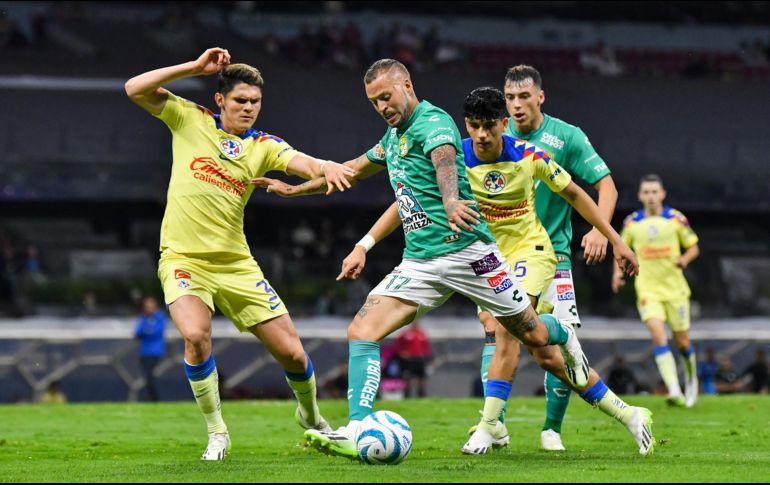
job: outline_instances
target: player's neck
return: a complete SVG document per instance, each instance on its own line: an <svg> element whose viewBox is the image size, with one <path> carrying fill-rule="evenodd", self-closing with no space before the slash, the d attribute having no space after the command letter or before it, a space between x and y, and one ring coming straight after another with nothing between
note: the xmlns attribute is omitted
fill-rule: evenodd
<svg viewBox="0 0 770 485"><path fill-rule="evenodd" d="M225 117L221 115L220 120L220 125L221 129L227 133L232 135L239 136L243 134L247 130L239 130L230 127Z"/></svg>
<svg viewBox="0 0 770 485"><path fill-rule="evenodd" d="M645 207L645 214L648 216L658 216L662 214L663 210L662 204L661 206L657 206Z"/></svg>

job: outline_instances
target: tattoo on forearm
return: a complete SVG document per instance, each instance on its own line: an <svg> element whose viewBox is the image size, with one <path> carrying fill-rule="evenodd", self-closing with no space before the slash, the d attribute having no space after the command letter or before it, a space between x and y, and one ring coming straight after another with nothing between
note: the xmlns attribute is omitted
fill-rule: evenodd
<svg viewBox="0 0 770 485"><path fill-rule="evenodd" d="M297 192L307 195L324 194L328 189L328 187L325 178L321 178L308 181L296 186ZM317 185L320 183L322 185Z"/></svg>
<svg viewBox="0 0 770 485"><path fill-rule="evenodd" d="M362 307L358 312L359 317L363 318L367 315L369 310L376 305L380 303L379 299L372 297L367 297L366 301Z"/></svg>
<svg viewBox="0 0 770 485"><path fill-rule="evenodd" d="M445 204L447 200L458 199L458 177L456 163L456 151L453 145L442 145L435 149L431 153L431 159L435 168L438 187Z"/></svg>
<svg viewBox="0 0 770 485"><path fill-rule="evenodd" d="M534 313L529 311L525 311L516 315L498 318L505 328L515 336L520 337L536 328L536 324L537 324Z"/></svg>

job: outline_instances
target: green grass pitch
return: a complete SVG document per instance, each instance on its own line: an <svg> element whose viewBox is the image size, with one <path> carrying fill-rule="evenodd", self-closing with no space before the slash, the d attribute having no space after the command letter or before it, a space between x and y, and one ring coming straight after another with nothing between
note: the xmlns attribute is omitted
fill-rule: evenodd
<svg viewBox="0 0 770 485"><path fill-rule="evenodd" d="M199 462L206 440L205 425L193 401L155 404L0 405L0 482L442 482L770 482L770 396L738 396L703 396L694 409L669 409L660 397L632 396L627 401L651 408L654 414L653 432L659 443L654 456L640 457L636 444L623 426L573 396L562 434L568 452L554 454L539 451L539 435L545 405L542 398L511 398L507 421L511 437L510 447L484 456L463 456L459 450L467 436L467 428L477 421L481 400L452 400L430 399L379 403L377 408L396 411L406 418L413 429L414 446L408 460L397 466L369 466L323 455L303 446L302 431L293 421L294 402L282 401L224 401L223 410L233 441L232 455L224 462ZM346 422L346 401L322 401L322 411L334 428Z"/></svg>

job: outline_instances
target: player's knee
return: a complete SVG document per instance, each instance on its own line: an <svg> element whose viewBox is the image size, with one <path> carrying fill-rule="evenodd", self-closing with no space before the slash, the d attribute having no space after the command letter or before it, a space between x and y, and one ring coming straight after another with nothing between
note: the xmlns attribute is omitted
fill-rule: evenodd
<svg viewBox="0 0 770 485"><path fill-rule="evenodd" d="M186 344L191 346L195 348L199 348L210 344L211 338L210 332L200 329L190 329L192 330L187 330L182 334Z"/></svg>

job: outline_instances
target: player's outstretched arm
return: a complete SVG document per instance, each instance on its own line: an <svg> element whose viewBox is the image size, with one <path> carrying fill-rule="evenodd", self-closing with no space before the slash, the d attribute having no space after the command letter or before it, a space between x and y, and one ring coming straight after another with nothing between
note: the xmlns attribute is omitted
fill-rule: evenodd
<svg viewBox="0 0 770 485"><path fill-rule="evenodd" d="M597 205L588 195L583 189L572 181L568 186L559 193L584 219L600 231L609 241L613 247L614 257L620 268L630 275L638 275L638 263L633 252L623 241L618 233L612 228L607 220L605 220Z"/></svg>
<svg viewBox="0 0 770 485"><path fill-rule="evenodd" d="M598 193L598 200L597 204L600 212L606 221L611 221L613 216L618 196L618 193L611 175L607 175L593 185ZM591 265L603 262L606 256L608 239L597 229L593 227L589 232L585 234L580 245L584 248L584 256L587 265Z"/></svg>
<svg viewBox="0 0 770 485"><path fill-rule="evenodd" d="M438 185L445 211L447 215L450 228L457 233L461 232L458 226L467 231L472 231L470 224L478 224L480 215L468 206L477 204L475 200L458 200L458 178L456 160L457 154L454 145L444 144L433 149L430 154L435 171Z"/></svg>
<svg viewBox="0 0 770 485"><path fill-rule="evenodd" d="M319 177L299 185L291 185L279 180L266 177L260 177L252 180L251 182L254 186L265 188L267 192L274 193L282 197L291 197L322 194L328 195L336 191L337 187L333 184L328 183L326 177ZM363 155L355 159L346 162L342 165L353 170L354 174L346 179L352 187L358 181L366 178L384 169L383 166L370 162L367 156Z"/></svg>
<svg viewBox="0 0 770 485"><path fill-rule="evenodd" d="M343 260L341 272L336 279L338 281L344 278L351 279L357 279L365 267L366 257L366 253L377 243L385 238L401 225L396 203L393 203L380 217L368 232L354 247L350 254Z"/></svg>
<svg viewBox="0 0 770 485"><path fill-rule="evenodd" d="M287 172L292 175L296 175L308 179L312 179L324 177L329 184L344 192L345 188L351 188L351 184L348 179L353 177L356 173L352 167L344 165L328 160L321 160L311 156L301 153L297 153L289 162L287 168Z"/></svg>
<svg viewBox="0 0 770 485"><path fill-rule="evenodd" d="M154 115L161 114L168 97L168 91L161 86L176 80L188 77L213 74L219 72L230 63L230 53L225 49L217 47L208 49L196 60L143 73L128 80L125 84L125 91L130 99L144 109Z"/></svg>

